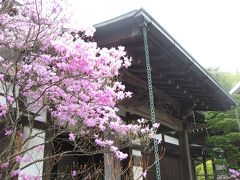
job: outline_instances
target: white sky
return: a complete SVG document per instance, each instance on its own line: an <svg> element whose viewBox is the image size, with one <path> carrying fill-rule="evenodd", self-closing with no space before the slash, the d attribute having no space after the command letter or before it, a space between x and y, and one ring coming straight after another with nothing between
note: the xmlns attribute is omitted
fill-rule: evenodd
<svg viewBox="0 0 240 180"><path fill-rule="evenodd" d="M221 70L235 72L240 69L240 1L238 0L83 0L68 0L72 5L73 11L73 21L80 25L91 25L105 21L133 10L142 7L152 15L179 43L204 67L220 67Z"/></svg>

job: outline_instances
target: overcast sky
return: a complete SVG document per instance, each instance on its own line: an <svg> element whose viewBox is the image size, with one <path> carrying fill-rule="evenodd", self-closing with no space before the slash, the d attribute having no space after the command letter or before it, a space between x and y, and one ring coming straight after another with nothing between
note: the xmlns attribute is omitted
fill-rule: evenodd
<svg viewBox="0 0 240 180"><path fill-rule="evenodd" d="M83 0L68 0L72 3L73 15L72 20L79 25L92 25L115 17L128 12L142 7L152 15L179 43L204 67L215 67L219 66L221 70L235 72L240 69L240 0Z"/></svg>

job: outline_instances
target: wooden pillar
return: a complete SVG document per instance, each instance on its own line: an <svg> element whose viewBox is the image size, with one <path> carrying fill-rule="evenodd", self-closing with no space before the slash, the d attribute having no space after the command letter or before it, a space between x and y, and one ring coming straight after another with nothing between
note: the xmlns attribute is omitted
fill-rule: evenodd
<svg viewBox="0 0 240 180"><path fill-rule="evenodd" d="M51 175L54 165L53 159L50 158L50 159L45 160L43 163L43 175L42 179L45 180L51 179L52 178ZM53 155L53 142L47 142L49 143L45 143L44 150L44 157L49 157ZM48 129L47 127L45 131L46 135L45 138L45 142L51 139L54 135L54 130L50 128ZM47 113L46 122L49 126L50 127L53 125L51 120L51 116L50 113Z"/></svg>
<svg viewBox="0 0 240 180"><path fill-rule="evenodd" d="M180 136L179 141L180 139L180 145L182 161L183 172L184 176L184 180L193 180L192 168L191 161L190 149L189 144L188 135L186 131L182 131L181 133L180 131Z"/></svg>
<svg viewBox="0 0 240 180"><path fill-rule="evenodd" d="M120 180L121 176L120 177L121 173L121 169L120 165L121 166L119 161L114 157L112 153L105 153L104 156L104 179L107 180Z"/></svg>
<svg viewBox="0 0 240 180"><path fill-rule="evenodd" d="M187 158L188 168L190 180L193 180L192 168L191 161L190 146L189 145L188 134L185 130L184 132L185 142L186 150L186 154Z"/></svg>
<svg viewBox="0 0 240 180"><path fill-rule="evenodd" d="M197 180L196 173L195 161L196 160L192 159L192 168L193 176L193 180Z"/></svg>
<svg viewBox="0 0 240 180"><path fill-rule="evenodd" d="M206 160L204 152L203 153L202 157L203 163L204 172L205 180L209 180L208 175L206 163Z"/></svg>
<svg viewBox="0 0 240 180"><path fill-rule="evenodd" d="M119 160L115 158L113 153L109 152L105 152L107 153L104 153L104 179L107 180L120 180L121 170L121 165ZM108 132L106 133L105 134L105 138L112 139L114 139L114 137L112 137L112 135Z"/></svg>
<svg viewBox="0 0 240 180"><path fill-rule="evenodd" d="M122 169L120 161L114 157L113 153L104 153L104 179L107 180L120 180L121 178L121 171ZM131 116L130 113L128 113L121 109L121 107L118 108L120 109L118 113L127 123L127 122ZM107 132L104 134L105 138L110 139L114 139L110 132Z"/></svg>
<svg viewBox="0 0 240 180"><path fill-rule="evenodd" d="M214 159L212 159L212 166L214 179L217 179L216 167L215 164Z"/></svg>

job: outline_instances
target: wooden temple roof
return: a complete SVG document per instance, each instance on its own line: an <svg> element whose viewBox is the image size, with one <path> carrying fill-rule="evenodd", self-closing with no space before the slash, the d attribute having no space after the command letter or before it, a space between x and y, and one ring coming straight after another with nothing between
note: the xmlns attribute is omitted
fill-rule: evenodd
<svg viewBox="0 0 240 180"><path fill-rule="evenodd" d="M164 28L143 9L139 9L102 23L95 25L96 31L94 38L98 43L98 45L108 47L124 46L129 55L133 57L132 65L128 70L129 73L142 80L147 81L145 62L144 48L142 32L142 27L147 23L148 29L148 39L151 65L152 69L153 86L157 89L163 92L179 102L181 108L188 109L192 107L198 111L205 111L226 110L238 104L206 71Z"/></svg>
<svg viewBox="0 0 240 180"><path fill-rule="evenodd" d="M230 91L229 93L232 94L240 94L240 82L238 82Z"/></svg>

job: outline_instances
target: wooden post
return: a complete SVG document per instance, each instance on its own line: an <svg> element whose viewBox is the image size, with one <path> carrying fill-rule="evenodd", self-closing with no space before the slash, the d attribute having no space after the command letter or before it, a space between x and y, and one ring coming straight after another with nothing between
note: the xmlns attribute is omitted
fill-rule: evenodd
<svg viewBox="0 0 240 180"><path fill-rule="evenodd" d="M104 179L109 180L120 180L121 178L121 165L120 161L116 159L112 153L104 153ZM131 116L130 113L126 112L120 107L119 106L120 112L119 110L119 115L127 122ZM107 132L104 134L105 138L110 139L114 139L114 137L109 133L111 132Z"/></svg>
<svg viewBox="0 0 240 180"><path fill-rule="evenodd" d="M204 152L203 153L202 157L203 163L204 172L205 180L209 180L208 175L206 163L206 160Z"/></svg>
<svg viewBox="0 0 240 180"><path fill-rule="evenodd" d="M196 173L195 161L196 160L192 159L192 168L193 176L193 180L197 180Z"/></svg>
<svg viewBox="0 0 240 180"><path fill-rule="evenodd" d="M51 176L51 175L53 168L53 159L47 159L49 160L45 160L43 164L43 175L42 179L45 180L53 178ZM46 143L44 147L44 157L48 157L53 155L53 145L51 141L50 143ZM52 138L54 133L53 130L48 130L50 129L46 128L45 133L46 133L45 140L46 141ZM47 113L46 121L49 126L52 126L51 116L50 113Z"/></svg>
<svg viewBox="0 0 240 180"><path fill-rule="evenodd" d="M214 161L214 159L212 159L212 163L213 173L214 179L217 179L216 167Z"/></svg>
<svg viewBox="0 0 240 180"><path fill-rule="evenodd" d="M107 152L105 153L104 154L104 176L105 178L103 179L110 180L120 180L120 176L121 166L120 161L114 157L113 153L109 152L109 153ZM108 132L105 133L105 138L112 139L114 139L114 137L112 137L112 135Z"/></svg>
<svg viewBox="0 0 240 180"><path fill-rule="evenodd" d="M113 155L112 153L105 153L104 156L104 179L109 180L120 180L120 173L118 173L120 166L119 168L120 162L116 160L116 159Z"/></svg>
<svg viewBox="0 0 240 180"><path fill-rule="evenodd" d="M193 180L192 168L191 161L190 149L189 144L188 135L187 131L184 131L185 143L186 149L186 153L188 165L188 168L190 180Z"/></svg>
<svg viewBox="0 0 240 180"><path fill-rule="evenodd" d="M192 168L191 161L190 149L189 144L187 131L183 131L181 132L180 133L180 143L181 153L183 169L184 179L187 180L193 180Z"/></svg>

